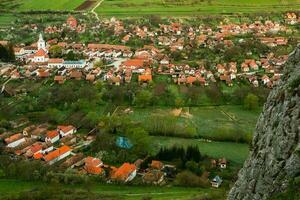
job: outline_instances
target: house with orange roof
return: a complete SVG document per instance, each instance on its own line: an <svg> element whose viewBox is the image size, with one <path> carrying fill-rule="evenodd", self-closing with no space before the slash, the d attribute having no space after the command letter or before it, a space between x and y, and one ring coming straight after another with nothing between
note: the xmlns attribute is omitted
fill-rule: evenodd
<svg viewBox="0 0 300 200"><path fill-rule="evenodd" d="M58 141L59 141L60 137L59 131L57 130L53 130L51 131L47 131L45 139L45 142L49 142L54 143Z"/></svg>
<svg viewBox="0 0 300 200"><path fill-rule="evenodd" d="M31 145L29 149L27 150L25 154L27 157L31 157L35 155L35 154L42 153L42 151L43 147L41 143L33 143L35 144Z"/></svg>
<svg viewBox="0 0 300 200"><path fill-rule="evenodd" d="M61 136L62 137L64 137L68 135L73 134L77 132L77 130L74 126L70 125L64 126L66 125L59 125L58 127L57 125L57 130Z"/></svg>
<svg viewBox="0 0 300 200"><path fill-rule="evenodd" d="M75 17L71 16L69 16L66 21L67 25L72 29L76 29L76 28L78 24L78 23Z"/></svg>
<svg viewBox="0 0 300 200"><path fill-rule="evenodd" d="M43 63L48 62L49 58L49 57L46 51L42 48L38 50L33 56L33 62L36 63Z"/></svg>
<svg viewBox="0 0 300 200"><path fill-rule="evenodd" d="M53 151L48 153L48 154L43 157L43 161L44 160L50 165L54 164L54 163L59 161L65 158L71 154L71 148L68 146L63 146Z"/></svg>
<svg viewBox="0 0 300 200"><path fill-rule="evenodd" d="M84 162L85 162L84 170L88 173L90 173L88 174L98 175L103 173L103 169L101 167L103 166L103 162L100 159L92 157L88 156L90 157L85 158Z"/></svg>
<svg viewBox="0 0 300 200"><path fill-rule="evenodd" d="M127 60L123 62L122 62L121 66L125 68L126 69L131 69L135 72L140 72L139 69L143 69L141 70L144 71L145 61L142 59L131 59Z"/></svg>
<svg viewBox="0 0 300 200"><path fill-rule="evenodd" d="M54 77L54 81L58 83L59 84L63 84L64 83L66 79L65 76L60 76L58 75Z"/></svg>
<svg viewBox="0 0 300 200"><path fill-rule="evenodd" d="M26 141L26 140L21 133L16 133L18 134L15 134L9 137L4 140L7 145L7 147L12 148L19 146L20 144Z"/></svg>
<svg viewBox="0 0 300 200"><path fill-rule="evenodd" d="M160 161L154 160L152 160L150 167L153 169L162 170L164 168L164 164Z"/></svg>
<svg viewBox="0 0 300 200"><path fill-rule="evenodd" d="M125 163L117 169L112 173L111 179L115 181L128 182L134 179L136 175L137 172L135 164Z"/></svg>

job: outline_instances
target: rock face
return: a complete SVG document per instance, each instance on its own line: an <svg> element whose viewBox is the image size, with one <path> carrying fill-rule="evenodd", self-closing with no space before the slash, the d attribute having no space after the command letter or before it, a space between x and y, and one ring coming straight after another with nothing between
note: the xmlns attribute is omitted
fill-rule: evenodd
<svg viewBox="0 0 300 200"><path fill-rule="evenodd" d="M243 167L239 172L238 179L231 190L228 197L229 200L264 200L269 198L272 194L284 191L288 186L288 180L300 174L300 44L295 51L291 53L289 59L284 67L284 74L280 82L271 92L264 106L263 111L258 120L255 131L250 154Z"/></svg>

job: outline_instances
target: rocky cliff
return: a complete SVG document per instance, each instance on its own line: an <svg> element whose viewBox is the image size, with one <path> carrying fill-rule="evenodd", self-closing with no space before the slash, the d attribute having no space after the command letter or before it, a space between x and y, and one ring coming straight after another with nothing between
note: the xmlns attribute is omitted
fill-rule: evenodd
<svg viewBox="0 0 300 200"><path fill-rule="evenodd" d="M272 194L284 191L288 186L289 179L300 175L300 44L292 54L291 52L288 62L284 65L284 74L280 82L271 92L264 106L263 111L258 120L255 131L250 154L243 167L239 172L238 179L231 190L228 197L229 200L264 200L269 198Z"/></svg>

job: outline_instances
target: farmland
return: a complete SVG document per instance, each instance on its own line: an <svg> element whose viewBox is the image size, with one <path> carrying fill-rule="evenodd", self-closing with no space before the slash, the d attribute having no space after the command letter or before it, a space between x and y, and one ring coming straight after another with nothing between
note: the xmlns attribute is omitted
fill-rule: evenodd
<svg viewBox="0 0 300 200"><path fill-rule="evenodd" d="M222 13L224 14L255 13L262 12L260 13L271 12L277 12L291 10L296 10L300 8L300 1L298 0L281 1L277 0L266 0L268 1L252 0L249 1L241 0L236 1L230 0L197 1L188 0L186 1L180 1L142 0L128 0L126 1L116 0L114 1L105 1L98 7L96 11L101 15L106 16L140 16L144 15L153 14L165 16L176 16L193 15L218 14Z"/></svg>
<svg viewBox="0 0 300 200"><path fill-rule="evenodd" d="M97 7L96 12L101 16L135 17L136 16L150 15L173 16L189 16L193 15L220 14L232 14L255 13L276 12L280 12L290 10L300 10L300 0L267 0L263 1L257 0L240 0L236 1L232 0L206 0L202 1L198 0L175 1L165 0L112 0L110 1L104 0L99 7ZM93 1L77 0L53 0L49 1L31 0L16 0L10 1L4 0L0 0L0 4L2 5L2 9L10 11L12 10L19 11L28 11L32 10L39 11L51 10L60 11L81 11L90 9L98 1L94 0Z"/></svg>

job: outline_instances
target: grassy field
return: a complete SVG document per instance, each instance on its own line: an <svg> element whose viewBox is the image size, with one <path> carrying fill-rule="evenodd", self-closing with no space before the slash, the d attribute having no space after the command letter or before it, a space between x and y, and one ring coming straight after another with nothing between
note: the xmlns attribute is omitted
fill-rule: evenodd
<svg viewBox="0 0 300 200"><path fill-rule="evenodd" d="M46 0L22 0L21 5L19 8L19 10L61 10L73 10L76 8L86 0L50 0L52 1Z"/></svg>
<svg viewBox="0 0 300 200"><path fill-rule="evenodd" d="M151 138L153 139L153 141L160 146L166 147L179 146L183 146L185 147L191 145L197 145L199 148L201 153L202 153L211 157L218 158L224 157L229 160L241 166L247 157L249 152L249 146L246 144L227 142L205 142L200 140L194 139L175 138L173 137L159 137L155 136Z"/></svg>
<svg viewBox="0 0 300 200"><path fill-rule="evenodd" d="M183 108L183 113L189 113L189 117L185 117L184 115L174 118L174 124L180 124L189 125L196 128L197 134L199 137L217 140L223 140L217 137L222 134L226 134L229 136L235 135L242 134L250 141L255 128L256 122L261 110L251 111L245 110L242 106L234 105L231 106L205 106L199 107ZM168 108L160 107L158 108L147 108L143 109L139 108L134 108L133 113L129 116L133 119L139 121L143 124L147 124L154 116L164 116L171 115L171 113L174 108Z"/></svg>
<svg viewBox="0 0 300 200"><path fill-rule="evenodd" d="M218 14L222 13L226 14L237 13L277 12L291 10L300 10L300 0L241 0L207 0L201 1L189 0L181 1L147 0L112 0L110 1L105 1L98 7L96 11L101 15L116 16L138 16L151 14L167 16L174 16L210 14Z"/></svg>
<svg viewBox="0 0 300 200"><path fill-rule="evenodd" d="M123 186L113 185L105 184L107 185L98 184L92 187L91 191L98 194L117 196L123 197L119 199L132 200L138 200L145 196L149 197L153 200L189 200L193 197L198 196L203 196L207 194L212 192L212 189L193 188L171 187L165 187L143 186ZM15 195L21 192L31 190L35 188L40 189L38 188L44 187L48 187L50 186L43 183L37 182L29 182L14 180L0 179L0 196L11 195ZM83 186L73 186L59 185L60 188L73 189L80 189L85 190ZM218 193L223 192L222 189L217 191L213 191Z"/></svg>

